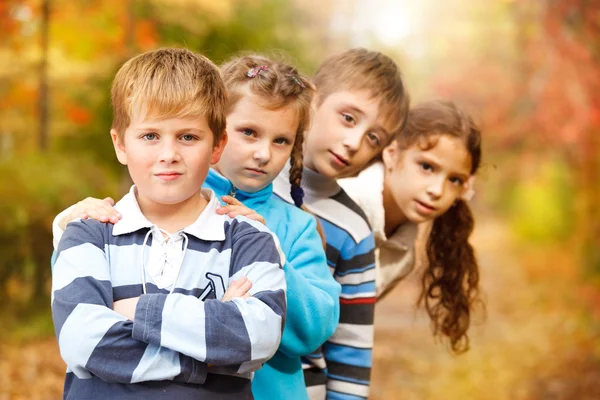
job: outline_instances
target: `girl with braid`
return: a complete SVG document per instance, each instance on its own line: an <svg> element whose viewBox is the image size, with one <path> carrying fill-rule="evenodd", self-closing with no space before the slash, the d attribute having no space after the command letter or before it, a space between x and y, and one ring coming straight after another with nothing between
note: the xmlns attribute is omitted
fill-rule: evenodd
<svg viewBox="0 0 600 400"><path fill-rule="evenodd" d="M427 256L426 268L422 281L421 299L432 321L433 333L447 338L452 350L458 354L469 349L468 331L471 313L478 294L479 270L473 249L468 241L474 225L474 220L466 200L472 195L472 181L480 166L481 152L481 133L471 118L450 101L431 101L420 104L409 111L407 123L382 153L382 161L373 164L354 178L343 179L338 181L346 191L364 210L374 231L376 243L376 289L378 301L382 298L413 270L415 259L414 245L417 233L417 225L426 221L433 221L426 248Z"/></svg>
<svg viewBox="0 0 600 400"><path fill-rule="evenodd" d="M303 167L303 133L309 124L311 102L314 90L314 86L291 65L255 55L233 58L221 68L227 91L228 105L226 121L228 142L219 161L209 172L204 185L214 191L226 204L216 212L230 216L241 215L263 222L278 238L286 261L284 268L287 287L287 312L281 344L276 354L255 373L252 388L255 399L308 399L300 357L316 349L332 335L338 325L340 285L330 274L315 217L301 210L303 194L300 185ZM89 198L58 215L54 225L55 236L59 236L67 221L80 217L115 223L120 217L112 207L110 199L99 200ZM273 195L272 182L290 160L291 195L296 205L290 204ZM251 282L243 278L231 285L228 292L238 296L252 295Z"/></svg>

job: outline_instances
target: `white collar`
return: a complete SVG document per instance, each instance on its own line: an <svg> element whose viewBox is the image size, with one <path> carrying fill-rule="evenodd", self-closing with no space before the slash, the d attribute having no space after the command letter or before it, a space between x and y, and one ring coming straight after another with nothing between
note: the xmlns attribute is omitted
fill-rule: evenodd
<svg viewBox="0 0 600 400"><path fill-rule="evenodd" d="M383 162L377 162L361 171L357 177L338 180L338 182L351 198L362 208L368 219L373 231L375 238L379 240L406 250L414 246L414 242L416 238L418 225L412 222L408 221L400 225L394 233L389 239L385 232L385 210L383 206L383 191L385 168Z"/></svg>
<svg viewBox="0 0 600 400"><path fill-rule="evenodd" d="M194 236L199 239L209 241L221 241L225 240L225 233L224 228L225 216L216 214L216 209L221 206L213 190L202 188L201 195L209 201L205 208L199 216L193 223L181 231ZM150 228L154 226L142 213L135 195L135 185L133 185L128 193L115 205L115 209L121 213L122 219L114 225L113 232L115 236L131 233L144 228Z"/></svg>

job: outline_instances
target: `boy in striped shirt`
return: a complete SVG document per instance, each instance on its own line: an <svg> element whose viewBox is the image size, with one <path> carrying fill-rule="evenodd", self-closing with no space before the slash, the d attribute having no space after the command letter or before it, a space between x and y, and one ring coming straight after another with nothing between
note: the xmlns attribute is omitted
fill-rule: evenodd
<svg viewBox="0 0 600 400"><path fill-rule="evenodd" d="M112 96L114 116L111 134L117 157L128 169L134 184L130 191L115 207L124 217L114 225L91 220L76 220L68 224L58 246L52 286L52 313L61 354L67 365L64 399L106 399L129 398L162 399L252 399L250 385L252 373L276 352L281 338L286 306L282 256L274 236L261 224L242 217L231 218L215 214L220 205L212 190L200 189L210 165L218 161L227 139L225 129L226 91L218 69L206 58L183 49L161 49L134 57L122 66L113 81Z"/></svg>
<svg viewBox="0 0 600 400"><path fill-rule="evenodd" d="M336 399L354 400L368 398L369 392L373 339L373 322L376 291L375 278L374 238L365 214L337 183L336 179L355 175L380 156L383 149L405 123L409 102L399 69L390 58L380 53L363 49L352 49L327 59L319 68L313 80L317 88L313 103L314 115L309 129L305 134L304 170L302 184L305 194L304 205L317 216L325 234L328 264L336 280L342 285L339 326L331 338L319 349L304 358L305 379L311 400ZM287 169L274 181L274 192L286 201L292 202Z"/></svg>

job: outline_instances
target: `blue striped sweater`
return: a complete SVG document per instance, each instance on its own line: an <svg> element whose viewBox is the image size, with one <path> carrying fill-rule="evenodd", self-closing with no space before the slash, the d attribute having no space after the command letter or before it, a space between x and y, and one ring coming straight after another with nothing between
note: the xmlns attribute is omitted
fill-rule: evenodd
<svg viewBox="0 0 600 400"><path fill-rule="evenodd" d="M327 262L334 277L341 285L342 291L340 297L340 320L337 330L323 346L305 357L305 377L307 386L326 385L328 399L338 400L368 399L372 358L374 306L376 293L375 276L374 238L366 216L335 181L305 168L303 174L302 186L305 192L304 205L318 217L325 233ZM274 181L274 193L286 201L292 202L287 168Z"/></svg>
<svg viewBox="0 0 600 400"><path fill-rule="evenodd" d="M132 213L130 206L119 223L112 225L92 220L77 220L69 224L59 243L53 275L52 296L52 313L61 354L67 365L64 399L144 398L149 399L241 399L252 398L250 383L252 373L274 354L281 340L286 306L282 255L275 238L263 225L241 217L232 218L216 215L217 199L213 194L209 203L196 222L182 231L187 237L187 249L172 292L157 287L143 268L144 242L152 225L140 214ZM221 302L221 298L232 280L246 275L253 284L250 298ZM140 296L133 323L112 310L114 301ZM115 206L120 212L126 204L137 203L130 192ZM133 218L138 218L137 229L119 229ZM142 294L142 272L145 276L147 294Z"/></svg>

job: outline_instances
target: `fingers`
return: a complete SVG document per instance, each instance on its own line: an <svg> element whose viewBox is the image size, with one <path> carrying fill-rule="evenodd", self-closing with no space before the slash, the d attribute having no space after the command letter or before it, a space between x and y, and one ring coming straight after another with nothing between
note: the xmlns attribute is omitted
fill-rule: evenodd
<svg viewBox="0 0 600 400"><path fill-rule="evenodd" d="M242 280L234 280L227 289L221 300L222 302L231 301L234 296L234 295L242 284Z"/></svg>
<svg viewBox="0 0 600 400"><path fill-rule="evenodd" d="M248 279L245 277L243 277L244 281L241 285L237 291L237 297L242 297L246 295L252 287L252 282Z"/></svg>
<svg viewBox="0 0 600 400"><path fill-rule="evenodd" d="M220 207L216 210L217 214L222 215L227 215L231 218L241 215L253 220L257 221L265 225L266 225L264 218L254 210L250 209L243 205L228 205Z"/></svg>
<svg viewBox="0 0 600 400"><path fill-rule="evenodd" d="M243 206L235 205L226 205L228 206L223 206L218 208L217 211L218 214L223 215L227 214L231 217L234 217L236 215L244 215L254 211L242 205Z"/></svg>
<svg viewBox="0 0 600 400"><path fill-rule="evenodd" d="M226 195L221 197L222 201L230 205L243 205L239 200L231 196Z"/></svg>
<svg viewBox="0 0 600 400"><path fill-rule="evenodd" d="M225 293L221 301L223 302L230 301L234 298L244 298L251 297L249 291L252 286L252 282L246 277L244 276L239 279L232 282Z"/></svg>
<svg viewBox="0 0 600 400"><path fill-rule="evenodd" d="M93 198L88 198L76 205L74 212L78 211L80 216L97 220L101 222L109 222L113 224L117 222L122 218L121 214L116 211L113 206L115 201L112 198L108 197L102 200Z"/></svg>

